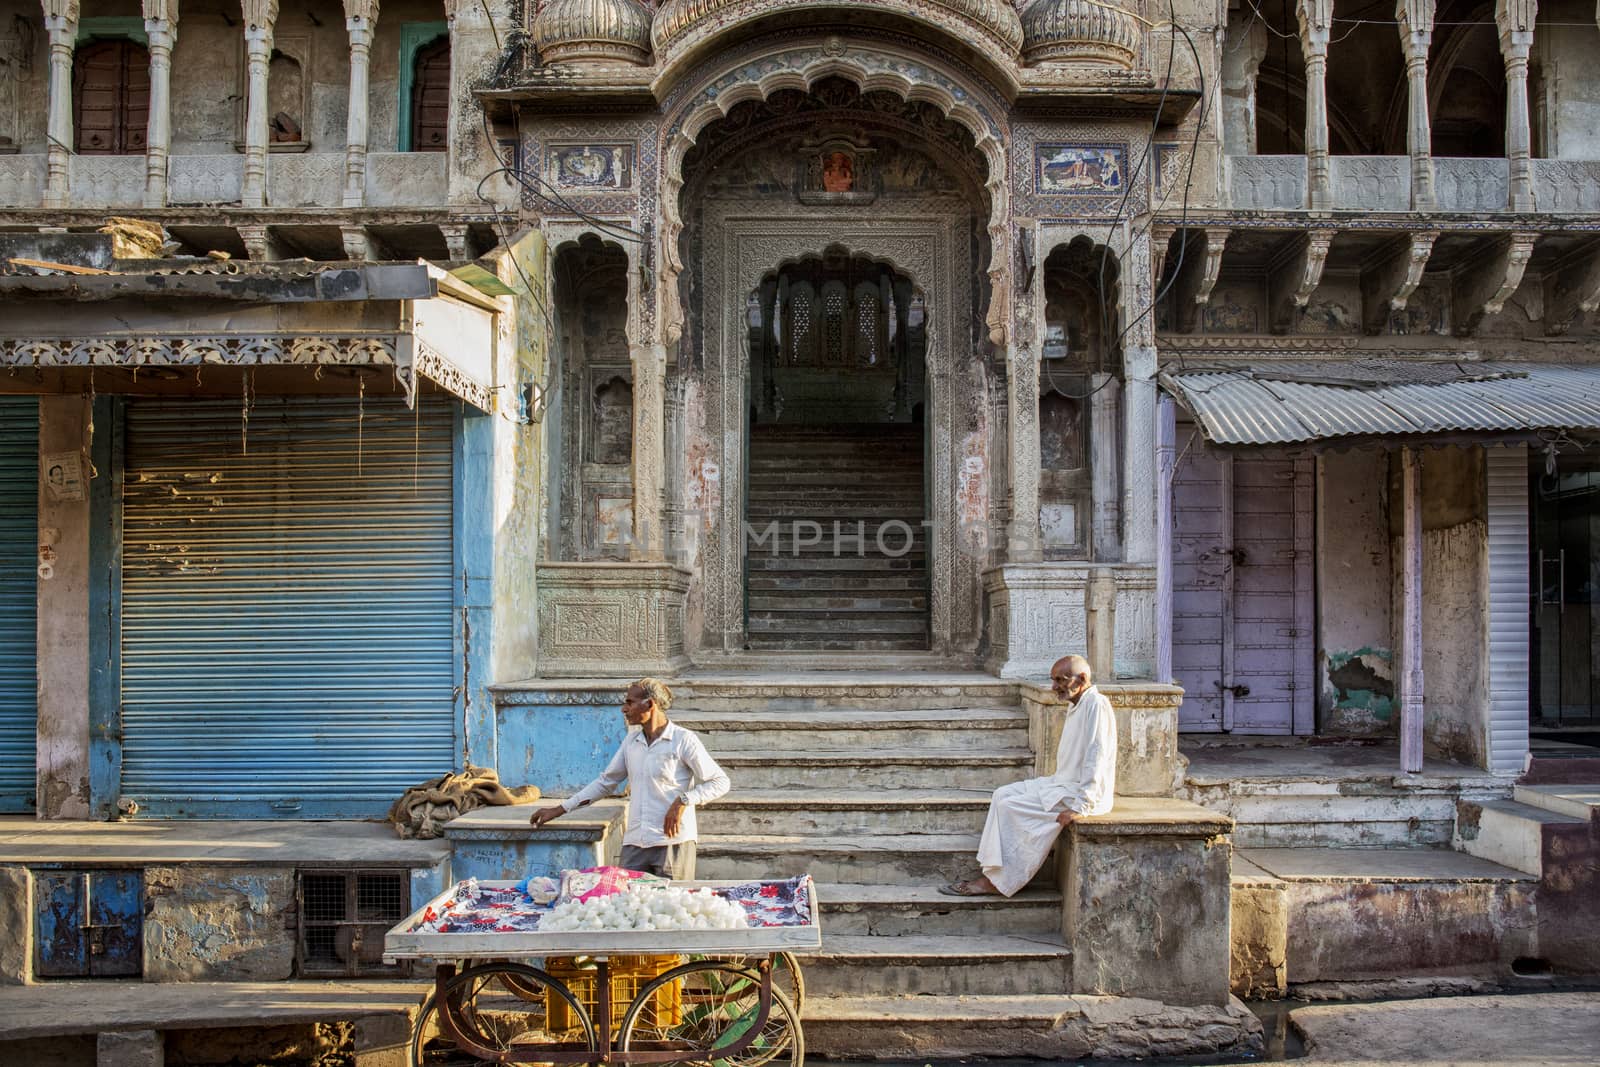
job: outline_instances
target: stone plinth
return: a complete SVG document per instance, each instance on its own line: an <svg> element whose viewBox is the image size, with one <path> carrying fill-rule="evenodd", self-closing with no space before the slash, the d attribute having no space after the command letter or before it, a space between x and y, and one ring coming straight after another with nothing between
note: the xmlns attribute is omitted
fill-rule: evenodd
<svg viewBox="0 0 1600 1067"><path fill-rule="evenodd" d="M1173 797L1181 785L1187 761L1178 751L1178 713L1184 690L1174 685L1135 682L1097 685L1114 706L1118 730L1117 795L1133 797ZM1048 686L1027 684L1020 686L1024 709L1028 712L1030 743L1036 755L1037 774L1046 775L1055 773L1055 755L1068 708Z"/></svg>
<svg viewBox="0 0 1600 1067"><path fill-rule="evenodd" d="M563 869L615 864L620 856L626 801L608 798L569 813L537 830L529 824L529 817L538 806L557 802L547 797L536 804L481 808L449 822L443 831L452 848L452 870L454 879L510 880L541 874L555 875Z"/></svg>
<svg viewBox="0 0 1600 1067"><path fill-rule="evenodd" d="M1155 653L1155 568L1136 564L1027 563L997 566L984 574L990 652L984 666L997 676L1043 683L1048 679L1050 666L1063 655L1075 652L1087 655L1102 683L1124 678L1147 678L1153 676Z"/></svg>
<svg viewBox="0 0 1600 1067"><path fill-rule="evenodd" d="M1148 998L1176 1005L1225 1005L1229 1002L1231 819L1179 800L1119 796L1112 812L1076 821L1058 847L1058 881L1064 898L1063 935L1072 949L1072 993Z"/></svg>
<svg viewBox="0 0 1600 1067"><path fill-rule="evenodd" d="M585 563L543 563L537 567L538 670L541 677L593 677L624 673L639 675L674 675L688 664L684 646L685 605L690 574L681 568L662 563L589 562Z"/></svg>
<svg viewBox="0 0 1600 1067"><path fill-rule="evenodd" d="M502 781L514 785L537 785L544 794L570 795L592 780L603 769L626 735L626 725L619 710L627 687L637 676L627 678L565 681L538 680L492 687L495 706L496 769Z"/></svg>

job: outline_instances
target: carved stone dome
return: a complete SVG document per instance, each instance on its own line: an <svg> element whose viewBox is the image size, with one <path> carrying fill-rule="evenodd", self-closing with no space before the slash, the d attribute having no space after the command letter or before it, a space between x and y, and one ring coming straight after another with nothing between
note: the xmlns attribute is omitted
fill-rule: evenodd
<svg viewBox="0 0 1600 1067"><path fill-rule="evenodd" d="M1021 16L1024 36L1022 52L1026 64L1075 64L1132 69L1136 61L1140 38L1138 22L1131 13L1106 0L1035 0Z"/></svg>
<svg viewBox="0 0 1600 1067"><path fill-rule="evenodd" d="M635 0L551 0L538 13L534 26L533 35L542 63L601 62L625 62L642 65L649 63L651 14Z"/></svg>
<svg viewBox="0 0 1600 1067"><path fill-rule="evenodd" d="M755 17L785 6L768 0L662 0L655 19L654 38L658 55L667 52L674 43L706 25ZM955 24L969 23L996 42L1004 45L1014 57L1022 43L1022 28L1012 0L926 0L922 6L941 10L956 17ZM892 10L913 10L919 5L901 0L876 0L877 5Z"/></svg>

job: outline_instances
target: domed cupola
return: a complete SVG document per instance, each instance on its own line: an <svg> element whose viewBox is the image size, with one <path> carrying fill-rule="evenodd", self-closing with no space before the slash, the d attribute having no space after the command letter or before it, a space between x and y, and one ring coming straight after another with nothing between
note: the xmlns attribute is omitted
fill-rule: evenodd
<svg viewBox="0 0 1600 1067"><path fill-rule="evenodd" d="M1027 65L1075 64L1131 70L1136 62L1140 39L1139 25L1134 15L1108 0L1035 0L1022 14L1023 39L1022 56Z"/></svg>
<svg viewBox="0 0 1600 1067"><path fill-rule="evenodd" d="M532 34L542 63L621 62L643 65L650 61L650 35L652 16L637 0L549 0L537 15Z"/></svg>
<svg viewBox="0 0 1600 1067"><path fill-rule="evenodd" d="M857 0L849 4L834 0L661 0L655 20L654 39L658 58L674 51L680 42L718 28L774 14L812 9L821 14L836 14L848 8L874 7L914 15L952 28L962 35L976 34L1013 58L1021 46L1022 28L1012 0Z"/></svg>

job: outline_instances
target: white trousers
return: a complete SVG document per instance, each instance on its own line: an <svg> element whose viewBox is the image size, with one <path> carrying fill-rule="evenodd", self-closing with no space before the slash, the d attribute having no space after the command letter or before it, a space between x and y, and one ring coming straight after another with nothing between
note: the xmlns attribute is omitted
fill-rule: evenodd
<svg viewBox="0 0 1600 1067"><path fill-rule="evenodd" d="M992 796L977 856L981 869L1000 893L1009 897L1024 888L1044 863L1062 828L1056 818L1063 809L1045 796L1045 787L1059 788L1052 779L1040 778L1008 784L997 789Z"/></svg>

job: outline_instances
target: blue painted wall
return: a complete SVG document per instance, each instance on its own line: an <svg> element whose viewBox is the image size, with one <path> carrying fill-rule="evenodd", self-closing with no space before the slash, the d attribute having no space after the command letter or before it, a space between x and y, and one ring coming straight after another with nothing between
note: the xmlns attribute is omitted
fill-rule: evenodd
<svg viewBox="0 0 1600 1067"><path fill-rule="evenodd" d="M587 690L558 689L517 691L499 694L496 708L497 768L502 781L509 785L535 784L548 796L567 797L582 787L602 771L627 733L620 709L623 693L620 688Z"/></svg>

